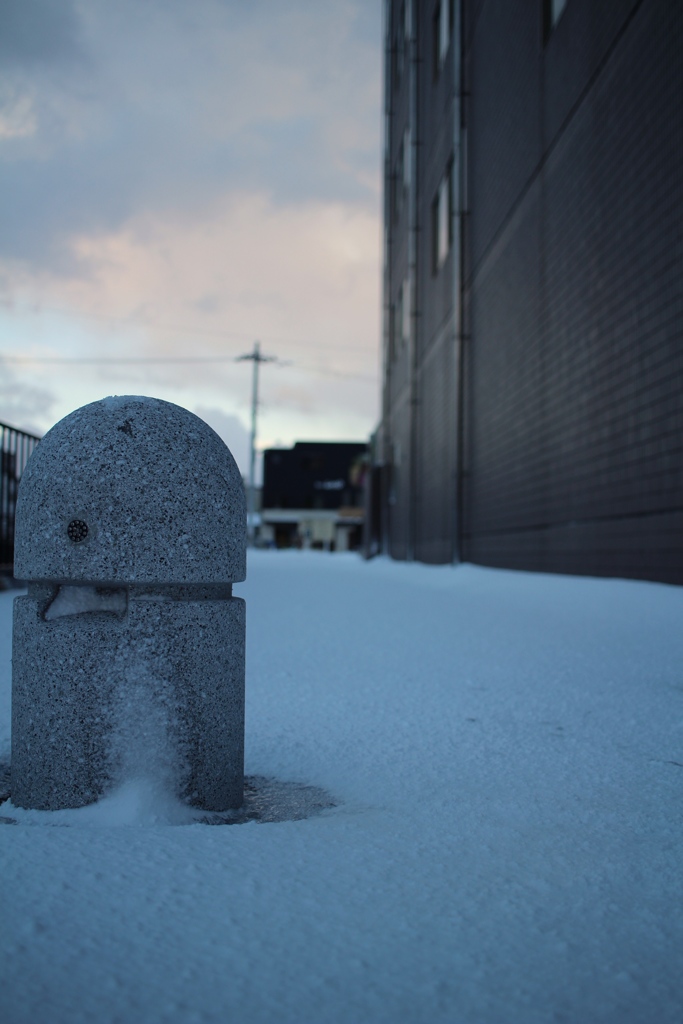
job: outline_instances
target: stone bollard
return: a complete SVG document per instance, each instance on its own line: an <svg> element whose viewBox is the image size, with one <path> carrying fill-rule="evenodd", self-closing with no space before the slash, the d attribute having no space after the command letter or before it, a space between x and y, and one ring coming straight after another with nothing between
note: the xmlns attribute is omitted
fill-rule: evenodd
<svg viewBox="0 0 683 1024"><path fill-rule="evenodd" d="M232 584L246 577L246 512L242 479L228 447L206 423L183 408L154 398L112 397L81 407L56 424L38 444L21 479L16 512L15 577L29 583L28 595L14 601L11 793L15 806L49 810L86 805L123 782L139 778L164 784L190 805L216 811L239 807L243 794L245 602L232 596Z"/></svg>

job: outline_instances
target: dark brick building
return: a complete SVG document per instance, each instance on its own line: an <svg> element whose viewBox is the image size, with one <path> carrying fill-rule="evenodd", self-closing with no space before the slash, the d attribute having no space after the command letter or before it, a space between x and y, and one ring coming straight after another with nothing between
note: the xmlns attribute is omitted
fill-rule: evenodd
<svg viewBox="0 0 683 1024"><path fill-rule="evenodd" d="M654 0L386 0L384 371L383 414L375 447L378 543L395 557L435 562L459 560L524 569L683 581L683 3Z"/></svg>

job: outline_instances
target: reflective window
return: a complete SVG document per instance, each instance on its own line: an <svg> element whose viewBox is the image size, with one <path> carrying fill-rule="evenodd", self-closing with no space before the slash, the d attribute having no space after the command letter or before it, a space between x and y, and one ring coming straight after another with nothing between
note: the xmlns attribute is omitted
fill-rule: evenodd
<svg viewBox="0 0 683 1024"><path fill-rule="evenodd" d="M440 0L434 9L433 22L433 66L434 78L438 78L446 58L450 45L453 27L453 0Z"/></svg>
<svg viewBox="0 0 683 1024"><path fill-rule="evenodd" d="M544 0L543 14L544 28L544 35L546 42L560 18L566 6L567 0Z"/></svg>
<svg viewBox="0 0 683 1024"><path fill-rule="evenodd" d="M451 161L440 183L432 205L432 256L433 272L437 273L443 265L451 248L453 241L454 196L453 191L454 186L453 177L453 162Z"/></svg>
<svg viewBox="0 0 683 1024"><path fill-rule="evenodd" d="M401 290L401 339L402 347L406 346L410 339L411 315L411 290L409 278L405 278Z"/></svg>

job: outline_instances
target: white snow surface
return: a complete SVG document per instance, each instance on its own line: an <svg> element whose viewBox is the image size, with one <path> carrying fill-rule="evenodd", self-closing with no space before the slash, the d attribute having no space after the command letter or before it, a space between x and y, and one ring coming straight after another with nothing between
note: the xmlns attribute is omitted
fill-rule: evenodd
<svg viewBox="0 0 683 1024"><path fill-rule="evenodd" d="M103 611L123 614L126 609L126 592L121 588L105 588L86 585L61 585L58 590L56 596L45 612L45 619L49 621L59 617L79 614L92 611Z"/></svg>
<svg viewBox="0 0 683 1024"><path fill-rule="evenodd" d="M676 1022L683 1020L683 589L648 583L524 574L468 566L435 568L321 553L251 552L246 583L235 590L248 601L246 772L325 788L338 805L309 820L217 826L194 823L152 779L132 780L94 808L57 814L0 810L20 823L1 826L0 1014L5 1024L214 1024L488 1024ZM11 593L0 594L0 750L9 756Z"/></svg>

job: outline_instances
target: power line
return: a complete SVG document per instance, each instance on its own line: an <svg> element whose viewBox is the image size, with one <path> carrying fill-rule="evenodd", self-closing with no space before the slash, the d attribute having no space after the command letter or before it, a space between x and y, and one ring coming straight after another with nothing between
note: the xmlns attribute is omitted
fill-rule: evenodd
<svg viewBox="0 0 683 1024"><path fill-rule="evenodd" d="M296 362L291 364L294 368L309 372L344 379L367 383L376 386L378 382L378 377L364 374L360 374L346 373L342 371L338 371L328 368L316 367Z"/></svg>
<svg viewBox="0 0 683 1024"><path fill-rule="evenodd" d="M192 356L188 357L95 357L83 356L73 357L27 356L5 355L0 352L0 357L6 361L18 363L25 362L34 362L56 364L152 364L179 363L226 363L235 361L234 357L219 356L213 357Z"/></svg>
<svg viewBox="0 0 683 1024"><path fill-rule="evenodd" d="M224 364L240 361L233 356L147 357L61 357L22 355L6 355L0 351L0 360L13 364L30 363L57 365L142 365L203 364ZM296 370L372 384L377 384L377 378L370 375L348 373L327 367L315 366L294 361L278 362L279 366L290 366Z"/></svg>

